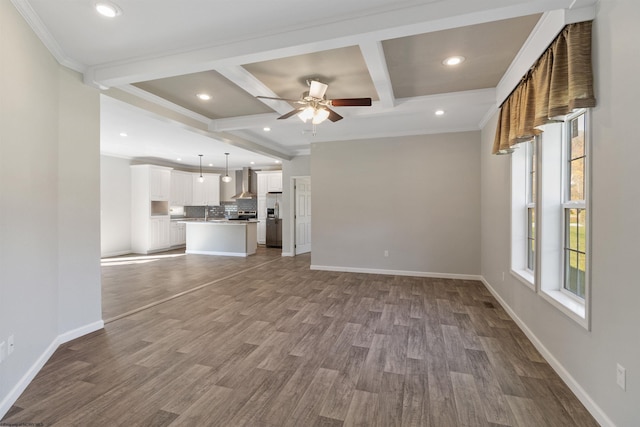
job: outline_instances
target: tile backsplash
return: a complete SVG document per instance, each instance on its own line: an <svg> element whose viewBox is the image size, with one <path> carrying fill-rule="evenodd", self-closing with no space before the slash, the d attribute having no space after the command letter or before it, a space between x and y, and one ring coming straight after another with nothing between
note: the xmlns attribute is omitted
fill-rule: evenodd
<svg viewBox="0 0 640 427"><path fill-rule="evenodd" d="M241 199L243 200L229 201L222 201L220 206L208 206L209 211L207 216L211 218L221 218L237 216L238 211L257 211L257 199ZM171 207L171 215L174 217L199 218L203 218L205 213L205 206L185 206L184 208L180 207Z"/></svg>

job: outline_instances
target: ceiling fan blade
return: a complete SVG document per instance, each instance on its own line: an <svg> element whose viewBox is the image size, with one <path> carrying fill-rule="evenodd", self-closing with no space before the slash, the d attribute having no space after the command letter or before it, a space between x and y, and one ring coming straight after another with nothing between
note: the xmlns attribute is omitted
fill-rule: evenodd
<svg viewBox="0 0 640 427"><path fill-rule="evenodd" d="M300 109L295 109L291 111L279 117L278 116L278 120L282 119L286 119L300 112L302 110Z"/></svg>
<svg viewBox="0 0 640 427"><path fill-rule="evenodd" d="M329 114L328 119L333 122L339 121L339 120L343 119L343 117L334 111L330 109L326 108L329 112Z"/></svg>
<svg viewBox="0 0 640 427"><path fill-rule="evenodd" d="M371 98L347 98L343 99L334 99L330 100L330 105L340 107L347 106L371 106L372 102Z"/></svg>
<svg viewBox="0 0 640 427"><path fill-rule="evenodd" d="M328 85L327 85L315 80L310 82L309 95L311 97L321 99L323 98L325 94L328 87Z"/></svg>
<svg viewBox="0 0 640 427"><path fill-rule="evenodd" d="M277 100L289 102L298 102L301 101L297 99L295 100L291 99L287 99L274 97L260 96L256 96L256 98L263 99Z"/></svg>

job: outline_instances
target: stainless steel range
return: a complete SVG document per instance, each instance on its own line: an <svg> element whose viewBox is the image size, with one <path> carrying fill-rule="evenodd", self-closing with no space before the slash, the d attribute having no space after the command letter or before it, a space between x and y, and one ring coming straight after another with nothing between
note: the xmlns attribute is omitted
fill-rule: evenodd
<svg viewBox="0 0 640 427"><path fill-rule="evenodd" d="M245 220L256 219L257 215L256 211L249 211L239 210L237 213L237 217L233 217L227 218L230 220Z"/></svg>

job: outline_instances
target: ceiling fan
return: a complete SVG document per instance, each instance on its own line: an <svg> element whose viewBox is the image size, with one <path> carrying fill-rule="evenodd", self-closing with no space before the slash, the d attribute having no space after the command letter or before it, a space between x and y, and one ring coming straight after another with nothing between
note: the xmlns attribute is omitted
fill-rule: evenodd
<svg viewBox="0 0 640 427"><path fill-rule="evenodd" d="M354 98L332 99L325 99L325 95L328 85L315 80L306 80L309 87L309 91L305 91L300 98L296 100L262 96L257 96L257 98L287 101L301 106L277 118L280 119L286 119L297 114L302 121L306 123L311 118L313 125L321 123L328 118L330 121L335 122L342 119L343 117L328 107L333 106L337 107L356 106L371 106L372 102L371 98Z"/></svg>

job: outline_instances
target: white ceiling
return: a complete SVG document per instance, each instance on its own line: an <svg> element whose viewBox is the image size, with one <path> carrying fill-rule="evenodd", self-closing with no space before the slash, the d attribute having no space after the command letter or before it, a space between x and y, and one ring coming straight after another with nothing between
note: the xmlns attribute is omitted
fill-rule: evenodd
<svg viewBox="0 0 640 427"><path fill-rule="evenodd" d="M84 74L85 82L105 90L101 103L101 145L103 153L193 166L198 164L198 154L204 153L203 164L224 167L224 152L230 152L230 167L267 166L309 151L310 143L339 140L477 130L522 71L510 66L531 41L541 22L552 13L578 10L596 0L386 0L325 0L320 3L307 0L191 0L183 3L172 0L114 0L123 13L112 20L96 14L93 0L11 0L59 62ZM295 116L285 120L276 119L293 108L285 101L257 100L258 95L298 99L310 77L329 84L327 98L372 97L372 107L333 107L345 120L319 124L315 132ZM446 68L441 61L448 55L464 55L467 60L455 68ZM195 98L196 92L209 92L214 98L205 104ZM438 108L446 111L442 117L433 115Z"/></svg>

